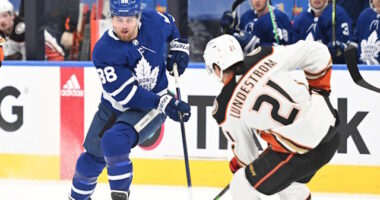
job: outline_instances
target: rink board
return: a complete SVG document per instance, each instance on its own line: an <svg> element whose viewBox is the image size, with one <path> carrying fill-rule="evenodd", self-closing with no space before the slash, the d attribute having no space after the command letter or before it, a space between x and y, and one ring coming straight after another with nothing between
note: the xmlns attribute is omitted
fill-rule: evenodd
<svg viewBox="0 0 380 200"><path fill-rule="evenodd" d="M70 179L73 173L76 158L82 150L81 144L100 100L101 84L91 63L87 62L58 62L54 63L38 62L5 62L0 72L0 178L37 179ZM379 127L380 111L379 94L360 88L354 84L344 66L333 66L331 100L346 125L342 131L343 143L331 162L320 171L309 185L313 191L325 192L380 193L380 148L378 144L380 140ZM182 99L189 101L192 106L192 117L186 125L186 131L193 186L213 186L222 187L228 183L231 176L228 167L228 160L231 156L229 146L219 134L217 125L211 117L212 101L221 85L210 79L200 62L191 65L181 80ZM134 184L153 184L186 185L186 179L180 130L179 124L167 119L163 128L154 135L147 143L133 149L131 154L134 161ZM370 82L380 86L380 66L361 66L362 75ZM296 72L294 77L302 77L302 72ZM99 181L106 181L106 177L103 173ZM174 91L174 87L170 84L170 90ZM261 142L261 147L265 148L265 143Z"/></svg>

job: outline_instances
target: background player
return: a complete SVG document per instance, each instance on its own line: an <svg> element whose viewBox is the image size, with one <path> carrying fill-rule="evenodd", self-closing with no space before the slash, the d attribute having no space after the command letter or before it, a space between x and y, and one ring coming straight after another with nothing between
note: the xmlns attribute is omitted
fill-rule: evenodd
<svg viewBox="0 0 380 200"><path fill-rule="evenodd" d="M129 200L129 190L133 175L133 166L129 156L131 149L146 139L158 129L164 121L167 114L174 121L179 121L179 112L184 113L184 122L190 118L190 104L175 99L167 94L168 81L166 75L166 70L172 71L174 62L178 64L179 75L183 73L188 63L188 54L189 46L186 40L181 39L172 17L167 14L162 14L152 10L141 10L140 0L111 0L110 6L112 21L112 28L105 32L94 48L93 61L101 81L103 88L101 102L86 136L84 144L85 152L78 158L71 191L69 198L77 200L89 199L95 188L97 182L97 178L106 165L111 192L112 200ZM163 52L167 41L171 43L166 67L164 60Z"/></svg>
<svg viewBox="0 0 380 200"><path fill-rule="evenodd" d="M271 46L280 44L283 45L292 43L293 32L291 24L286 14L276 9L268 3L268 0L250 0L251 9L242 14L241 18L235 17L231 11L224 12L220 22L222 28L226 29L228 34L233 34L239 41L245 52L249 52L256 47L260 45ZM269 9L272 9L274 16L273 20Z"/></svg>
<svg viewBox="0 0 380 200"><path fill-rule="evenodd" d="M370 0L371 7L364 10L360 15L358 19L356 28L353 35L353 39L354 43L350 43L357 47L358 49L359 63L370 65L376 65L380 64L380 38L379 40L380 34L380 0Z"/></svg>
<svg viewBox="0 0 380 200"><path fill-rule="evenodd" d="M334 63L345 63L344 60L343 53L346 47L352 33L352 21L347 13L343 8L336 4L336 9L335 26L336 30L335 35L335 43L334 43L332 35L333 30L332 25L333 25L332 18L332 5L328 4L328 0L309 0L309 9L302 12L295 18L293 26L294 28L294 41L303 40L312 40L321 42L328 46L330 52Z"/></svg>
<svg viewBox="0 0 380 200"><path fill-rule="evenodd" d="M260 47L244 57L238 41L230 35L223 35L208 42L204 54L207 71L221 81L224 85L215 102L213 116L221 127L224 133L234 146L233 150L237 160L247 165L236 171L230 184L230 190L234 200L247 200L260 199L260 194L270 195L288 190L296 192L282 199L306 199L310 198L309 194L299 190L291 190L292 185L296 182L303 183L309 182L315 173L332 158L339 144L339 134L336 134L337 112L332 107L328 97L330 92L331 58L326 46L312 41L300 41L293 45L272 47ZM255 156L257 149L252 139L254 129L270 145L259 157ZM300 84L293 79L289 72L294 70L299 67L305 72L309 85Z"/></svg>

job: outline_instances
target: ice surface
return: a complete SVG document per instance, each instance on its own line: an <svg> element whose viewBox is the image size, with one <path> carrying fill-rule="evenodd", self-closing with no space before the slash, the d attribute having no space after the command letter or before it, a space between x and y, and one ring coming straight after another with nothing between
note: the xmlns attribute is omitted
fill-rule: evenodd
<svg viewBox="0 0 380 200"><path fill-rule="evenodd" d="M68 200L67 196L71 185L70 181L38 181L20 180L0 179L0 200ZM142 185L132 185L131 190L131 200L188 200L188 191L187 187ZM313 200L380 200L380 196L370 195L348 194L322 193L312 193ZM193 189L194 200L212 200L223 188L195 187ZM110 191L108 185L103 183L99 183L92 197L93 200L110 200ZM219 200L231 200L230 194L228 192ZM279 198L276 196L269 197L265 197L262 199L274 200Z"/></svg>

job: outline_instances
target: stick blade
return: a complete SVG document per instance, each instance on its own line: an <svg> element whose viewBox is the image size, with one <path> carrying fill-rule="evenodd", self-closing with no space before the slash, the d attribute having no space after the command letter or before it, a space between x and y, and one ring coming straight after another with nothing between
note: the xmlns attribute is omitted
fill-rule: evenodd
<svg viewBox="0 0 380 200"><path fill-rule="evenodd" d="M370 84L363 79L358 68L357 59L357 49L353 46L348 46L345 51L344 54L345 61L347 65L348 70L353 80L356 84L369 90L371 90L380 93L380 88L378 88Z"/></svg>

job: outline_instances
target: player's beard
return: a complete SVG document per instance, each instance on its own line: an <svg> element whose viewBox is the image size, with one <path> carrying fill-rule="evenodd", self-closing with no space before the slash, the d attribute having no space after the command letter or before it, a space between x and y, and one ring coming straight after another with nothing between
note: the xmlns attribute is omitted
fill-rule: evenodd
<svg viewBox="0 0 380 200"><path fill-rule="evenodd" d="M123 32L123 30L118 33L118 36L120 40L125 41L131 41L137 37L138 30L138 26L137 24L133 30L130 30L126 33Z"/></svg>

